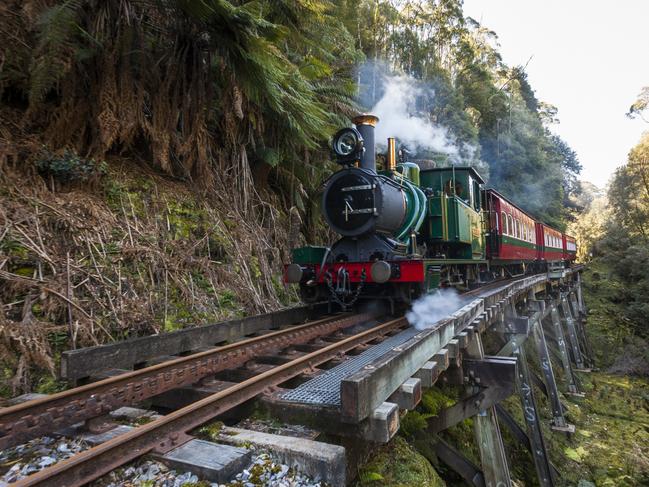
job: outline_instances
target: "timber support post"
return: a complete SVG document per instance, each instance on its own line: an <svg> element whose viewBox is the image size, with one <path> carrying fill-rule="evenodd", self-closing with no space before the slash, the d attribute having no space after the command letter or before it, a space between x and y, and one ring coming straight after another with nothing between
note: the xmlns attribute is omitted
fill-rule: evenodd
<svg viewBox="0 0 649 487"><path fill-rule="evenodd" d="M581 340L583 356L590 367L595 367L594 358L591 346L584 326L583 319L585 315L579 306L578 301L577 292L573 290L569 295L570 302L574 313L576 330L577 328L578 338Z"/></svg>
<svg viewBox="0 0 649 487"><path fill-rule="evenodd" d="M427 430L432 433L437 433L469 417L473 417L474 430L481 461L482 477L487 487L511 487L512 485L507 458L498 422L495 405L512 394L516 375L516 362L512 359L496 357L485 357L480 335L477 333L464 352L467 358L464 362L461 383L465 383L464 376L466 370L466 380L472 382L467 389L467 397L453 406L439 412L437 416L429 420ZM451 468L457 467L450 463Z"/></svg>
<svg viewBox="0 0 649 487"><path fill-rule="evenodd" d="M574 290L570 290L567 296L570 304L572 313L575 321L581 321L582 313L581 309L578 305L576 296Z"/></svg>
<svg viewBox="0 0 649 487"><path fill-rule="evenodd" d="M553 472L550 463L541 428L540 419L536 403L524 345L526 338L515 340L513 352L513 356L517 358L517 385L523 411L523 415L527 428L530 445L530 450L535 466L539 483L543 487L553 487L554 483ZM516 316L516 310L512 304L508 312L512 317Z"/></svg>
<svg viewBox="0 0 649 487"><path fill-rule="evenodd" d="M559 350L564 374L568 383L568 392L575 395L580 395L572 368L561 322L558 310L554 302L552 303L550 313L553 326L553 330Z"/></svg>
<svg viewBox="0 0 649 487"><path fill-rule="evenodd" d="M533 338L539 358L543 375L546 392L549 399L553 417L551 427L556 430L571 433L575 430L574 426L567 423L565 419L563 407L560 398L553 370L541 319L538 319L532 325L532 334ZM531 308L544 314L546 303L543 301L529 300L529 304Z"/></svg>
<svg viewBox="0 0 649 487"><path fill-rule="evenodd" d="M584 315L588 314L587 313L586 307L583 299L582 288L581 277L581 273L577 271L576 276L576 288L577 300L580 310L580 312Z"/></svg>
<svg viewBox="0 0 649 487"><path fill-rule="evenodd" d="M443 462L449 466L463 478L467 484L473 487L485 487L485 481L483 472L462 454L442 439L440 437L434 446L435 453Z"/></svg>
<svg viewBox="0 0 649 487"><path fill-rule="evenodd" d="M479 412L474 420L474 429L480 455L485 483L488 486L508 487L512 486L507 457L494 405ZM476 339L472 342L466 350L467 357L479 359L484 359L484 350L480 335L476 335ZM470 388L474 390L480 390L476 387Z"/></svg>
<svg viewBox="0 0 649 487"><path fill-rule="evenodd" d="M561 308L568 333L568 336L574 361L578 370L586 371L586 368L584 364L579 342L574 319L571 313L567 298L565 293L561 293L560 298Z"/></svg>

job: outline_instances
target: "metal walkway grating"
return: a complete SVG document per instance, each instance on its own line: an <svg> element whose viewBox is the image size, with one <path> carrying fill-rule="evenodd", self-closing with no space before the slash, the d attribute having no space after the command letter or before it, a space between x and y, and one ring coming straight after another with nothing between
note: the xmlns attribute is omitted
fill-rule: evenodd
<svg viewBox="0 0 649 487"><path fill-rule="evenodd" d="M370 348L357 356L352 357L339 365L302 384L296 388L285 393L281 396L282 400L300 403L330 406L340 406L340 388L342 380L363 368L393 348L402 344L419 333L420 331L411 327L390 338Z"/></svg>

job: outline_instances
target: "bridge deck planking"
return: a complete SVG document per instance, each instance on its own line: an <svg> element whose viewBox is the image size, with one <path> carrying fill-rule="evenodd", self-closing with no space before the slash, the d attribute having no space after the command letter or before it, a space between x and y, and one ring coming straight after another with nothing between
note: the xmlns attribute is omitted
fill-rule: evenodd
<svg viewBox="0 0 649 487"><path fill-rule="evenodd" d="M504 311L505 304L511 300L515 301L527 296L531 292L544 291L549 278L546 274L521 279L508 284L479 293L479 297L454 313L451 318L439 322L415 336L395 350L390 351L362 370L342 380L341 385L341 413L343 421L352 423L362 421L379 405L386 400L407 380L414 375L443 348L449 350L449 358L453 359L451 365L461 364L461 342L466 346L465 336L457 339L458 335L471 326L483 331L496 323ZM486 311L488 307L493 307L491 313Z"/></svg>

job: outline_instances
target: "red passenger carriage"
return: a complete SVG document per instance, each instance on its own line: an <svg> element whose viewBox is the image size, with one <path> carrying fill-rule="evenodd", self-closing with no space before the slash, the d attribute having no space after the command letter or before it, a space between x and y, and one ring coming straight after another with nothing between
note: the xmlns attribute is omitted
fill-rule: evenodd
<svg viewBox="0 0 649 487"><path fill-rule="evenodd" d="M563 235L563 248L564 252L563 256L563 260L570 262L576 260L577 246L576 240L574 237L564 234Z"/></svg>
<svg viewBox="0 0 649 487"><path fill-rule="evenodd" d="M548 262L554 262L563 260L564 253L563 244L563 237L562 233L554 229L543 223L537 222L536 225L536 235L538 246L538 260Z"/></svg>
<svg viewBox="0 0 649 487"><path fill-rule="evenodd" d="M499 261L515 262L534 261L537 257L537 243L535 231L535 222L533 218L493 189L488 189L485 193L487 201L487 207L490 214L490 222L489 237L487 241L487 255L495 264Z"/></svg>

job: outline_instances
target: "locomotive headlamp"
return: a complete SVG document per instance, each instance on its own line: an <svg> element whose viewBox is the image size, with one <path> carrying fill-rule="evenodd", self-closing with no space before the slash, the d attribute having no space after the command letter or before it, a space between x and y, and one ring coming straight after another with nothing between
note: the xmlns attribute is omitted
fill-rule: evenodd
<svg viewBox="0 0 649 487"><path fill-rule="evenodd" d="M372 279L375 283L384 283L388 281L391 277L392 271L390 264L388 262L380 260L373 263L370 270L370 274Z"/></svg>
<svg viewBox="0 0 649 487"><path fill-rule="evenodd" d="M350 164L359 159L363 153L363 138L358 130L354 128L344 128L337 132L333 139L332 148L338 162L342 164Z"/></svg>

